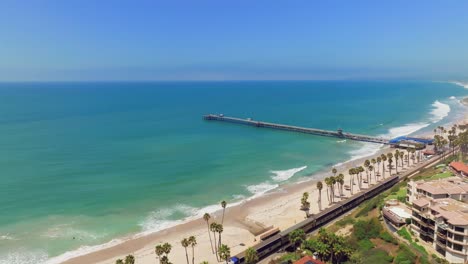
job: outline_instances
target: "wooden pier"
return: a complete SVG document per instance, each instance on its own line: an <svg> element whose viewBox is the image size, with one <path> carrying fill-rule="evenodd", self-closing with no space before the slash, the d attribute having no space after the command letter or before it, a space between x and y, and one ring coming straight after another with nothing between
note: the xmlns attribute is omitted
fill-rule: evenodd
<svg viewBox="0 0 468 264"><path fill-rule="evenodd" d="M382 144L390 144L390 140L383 138L357 134L349 133L345 133L340 129L336 131L322 130L321 129L309 128L272 123L254 120L250 119L244 119L233 117L224 116L224 115L209 114L203 116L204 121L205 120L221 121L226 122L252 126L262 128L267 128L288 131L308 134L346 139L358 141L375 143Z"/></svg>

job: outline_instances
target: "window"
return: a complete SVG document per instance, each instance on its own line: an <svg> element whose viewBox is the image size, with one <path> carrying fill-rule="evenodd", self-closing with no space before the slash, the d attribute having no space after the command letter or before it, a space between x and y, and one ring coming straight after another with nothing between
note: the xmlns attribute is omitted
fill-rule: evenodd
<svg viewBox="0 0 468 264"><path fill-rule="evenodd" d="M461 235L455 234L454 237L455 240L459 241L463 241L463 235Z"/></svg>
<svg viewBox="0 0 468 264"><path fill-rule="evenodd" d="M455 231L459 232L464 233L464 228L459 227L455 227Z"/></svg>
<svg viewBox="0 0 468 264"><path fill-rule="evenodd" d="M461 251L459 252L463 251L463 246L462 245L454 244L453 245L453 249L457 251Z"/></svg>

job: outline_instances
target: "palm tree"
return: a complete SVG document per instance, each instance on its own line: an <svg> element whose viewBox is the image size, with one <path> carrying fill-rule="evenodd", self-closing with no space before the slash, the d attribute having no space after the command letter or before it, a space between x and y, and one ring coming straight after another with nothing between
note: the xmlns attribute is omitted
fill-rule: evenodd
<svg viewBox="0 0 468 264"><path fill-rule="evenodd" d="M230 258L230 249L227 245L221 244L219 248L219 256L221 260L223 260L228 264L228 262Z"/></svg>
<svg viewBox="0 0 468 264"><path fill-rule="evenodd" d="M403 169L404 165L404 158L403 160L404 156L404 152L402 151L400 152L399 153L399 157L401 161L401 166Z"/></svg>
<svg viewBox="0 0 468 264"><path fill-rule="evenodd" d="M365 160L364 165L366 171L366 175L368 184L370 183L369 178L369 168L370 164L371 164L369 160Z"/></svg>
<svg viewBox="0 0 468 264"><path fill-rule="evenodd" d="M398 149L395 151L394 157L395 159L395 166L396 174L398 174L398 165L399 153L400 153Z"/></svg>
<svg viewBox="0 0 468 264"><path fill-rule="evenodd" d="M165 243L161 245L157 245L155 248L155 252L159 259L160 264L170 264L168 257L168 255L170 252L172 248L172 247L169 243Z"/></svg>
<svg viewBox="0 0 468 264"><path fill-rule="evenodd" d="M332 168L333 177L336 177L337 169L336 168Z"/></svg>
<svg viewBox="0 0 468 264"><path fill-rule="evenodd" d="M181 245L184 247L185 251L187 264L189 264L189 260L188 256L187 247L189 246L189 242L187 238L185 238L181 241Z"/></svg>
<svg viewBox="0 0 468 264"><path fill-rule="evenodd" d="M217 224L216 222L212 222L210 225L210 231L213 233L214 247L215 254L218 260L218 255L216 239Z"/></svg>
<svg viewBox="0 0 468 264"><path fill-rule="evenodd" d="M385 154L381 154L382 166L382 176L384 180L385 178L385 161L387 160L387 156Z"/></svg>
<svg viewBox="0 0 468 264"><path fill-rule="evenodd" d="M320 181L318 181L316 185L316 186L319 191L319 197L318 199L319 211L323 210L321 208L321 191L323 187L323 183Z"/></svg>
<svg viewBox="0 0 468 264"><path fill-rule="evenodd" d="M164 253L164 255L165 253L167 257L168 255L171 251L172 247L171 244L167 243L164 243L162 246Z"/></svg>
<svg viewBox="0 0 468 264"><path fill-rule="evenodd" d="M190 236L188 239L188 241L192 249L192 264L194 264L194 258L195 260L194 253L194 248L197 244L196 238L194 236Z"/></svg>
<svg viewBox="0 0 468 264"><path fill-rule="evenodd" d="M121 259L117 259L115 263L116 264L124 264L124 261Z"/></svg>
<svg viewBox="0 0 468 264"><path fill-rule="evenodd" d="M375 165L377 162L375 158L372 158L371 161L372 167L373 165L374 179L375 177Z"/></svg>
<svg viewBox="0 0 468 264"><path fill-rule="evenodd" d="M329 177L326 177L324 180L324 181L327 186L327 198L329 202L330 205L331 203L331 199L329 193L329 189L331 185L331 182Z"/></svg>
<svg viewBox="0 0 468 264"><path fill-rule="evenodd" d="M391 167L392 169L391 163L394 161L390 162L390 161L393 157L393 152L392 154L391 152L387 154L387 158L389 165L388 164L389 168L390 175L391 177Z"/></svg>
<svg viewBox="0 0 468 264"><path fill-rule="evenodd" d="M211 237L210 230L210 226L209 221L211 217L210 214L206 213L205 213L203 217L207 224L209 239L210 239L210 243L213 255L215 253L213 247L212 239Z"/></svg>
<svg viewBox="0 0 468 264"><path fill-rule="evenodd" d="M290 242L294 245L296 254L298 250L297 250L304 241L306 239L306 235L303 229L296 229L289 234L289 238Z"/></svg>
<svg viewBox="0 0 468 264"><path fill-rule="evenodd" d="M352 196L353 193L353 183L354 179L353 176L355 173L355 168L350 168L348 172L350 176L350 192Z"/></svg>
<svg viewBox="0 0 468 264"><path fill-rule="evenodd" d="M343 193L344 176L342 173L341 173L337 176L337 180L340 186L340 199L342 199Z"/></svg>
<svg viewBox="0 0 468 264"><path fill-rule="evenodd" d="M336 182L336 177L332 176L330 177L331 187L331 197L332 202L334 202L335 196L335 187L334 187L337 181Z"/></svg>
<svg viewBox="0 0 468 264"><path fill-rule="evenodd" d="M258 262L259 258L255 249L251 247L250 247L246 250L245 257L245 263L248 264L256 264Z"/></svg>
<svg viewBox="0 0 468 264"><path fill-rule="evenodd" d="M359 177L359 186L358 184L360 191L362 188L362 172L364 172L364 168L361 166L358 167Z"/></svg>
<svg viewBox="0 0 468 264"><path fill-rule="evenodd" d="M377 159L377 175L380 175L380 165L382 161L382 160L381 156L378 156Z"/></svg>
<svg viewBox="0 0 468 264"><path fill-rule="evenodd" d="M218 246L218 250L222 243L221 244L222 239L222 235L221 235L223 231L223 225L221 224L217 224L216 232L218 233L219 241Z"/></svg>
<svg viewBox="0 0 468 264"><path fill-rule="evenodd" d="M393 160L394 159L390 158L388 159L390 174L391 177L392 173L393 172L391 172Z"/></svg>
<svg viewBox="0 0 468 264"><path fill-rule="evenodd" d="M308 202L309 194L308 192L304 192L302 197L301 200L301 210L305 211L306 215L306 219L307 218L309 217L310 203Z"/></svg>
<svg viewBox="0 0 468 264"><path fill-rule="evenodd" d="M370 165L368 168L370 172L370 176L369 185L371 183L372 177L372 171L374 171L374 180L376 178L375 175L375 169L373 165Z"/></svg>
<svg viewBox="0 0 468 264"><path fill-rule="evenodd" d="M164 249L163 249L162 245L157 245L155 248L155 252L158 257L160 264L161 262L161 257L164 253Z"/></svg>
<svg viewBox="0 0 468 264"><path fill-rule="evenodd" d="M221 223L222 225L224 221L225 209L227 204L226 201L223 200L221 203L222 208L223 208L222 223Z"/></svg>
<svg viewBox="0 0 468 264"><path fill-rule="evenodd" d="M132 255L127 255L125 259L125 262L123 263L128 264L134 264L135 262L135 257Z"/></svg>

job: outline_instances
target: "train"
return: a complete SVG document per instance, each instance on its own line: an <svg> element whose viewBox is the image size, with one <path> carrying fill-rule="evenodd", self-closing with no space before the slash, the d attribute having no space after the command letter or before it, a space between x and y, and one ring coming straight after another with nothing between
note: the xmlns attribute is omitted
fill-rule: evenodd
<svg viewBox="0 0 468 264"><path fill-rule="evenodd" d="M364 192L358 193L345 200L337 202L330 207L287 229L278 233L252 247L256 250L259 259L262 259L275 252L283 250L291 246L289 239L289 234L295 230L300 229L304 230L305 233L309 233L323 226L339 216L347 212L361 204L363 202L374 197L397 184L400 178L396 175L386 179L382 182L371 187ZM240 264L245 263L245 251L235 256L230 259L230 264Z"/></svg>

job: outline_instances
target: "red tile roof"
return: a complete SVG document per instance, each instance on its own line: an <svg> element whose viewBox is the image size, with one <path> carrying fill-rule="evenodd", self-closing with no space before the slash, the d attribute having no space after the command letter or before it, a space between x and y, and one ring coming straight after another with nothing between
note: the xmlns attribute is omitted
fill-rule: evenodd
<svg viewBox="0 0 468 264"><path fill-rule="evenodd" d="M468 166L465 164L461 162L459 162L453 161L455 162L451 162L450 165L452 168L459 172L463 172L464 174L468 174Z"/></svg>
<svg viewBox="0 0 468 264"><path fill-rule="evenodd" d="M299 260L293 263L296 264L325 264L324 262L314 259L312 259L314 258L310 256L306 256L304 257Z"/></svg>

